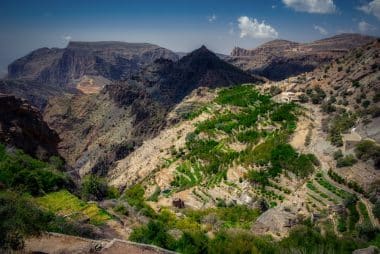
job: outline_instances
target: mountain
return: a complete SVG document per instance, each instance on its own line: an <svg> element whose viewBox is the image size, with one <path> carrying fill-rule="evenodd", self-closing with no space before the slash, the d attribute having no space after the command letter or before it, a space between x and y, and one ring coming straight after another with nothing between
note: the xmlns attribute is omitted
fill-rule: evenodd
<svg viewBox="0 0 380 254"><path fill-rule="evenodd" d="M255 49L244 49L236 47L232 50L231 55L228 61L233 64L243 69L262 76L272 80L280 80L306 72L311 71L317 67L345 54L351 49L368 43L374 40L374 37L367 36L356 34L343 34L316 41L309 43L300 43L284 40L274 40L266 43Z"/></svg>
<svg viewBox="0 0 380 254"><path fill-rule="evenodd" d="M11 95L0 94L0 143L15 147L23 150L29 154L45 160L54 155L58 155L57 146L60 140L56 132L50 129L43 119L38 109L32 106L26 101Z"/></svg>
<svg viewBox="0 0 380 254"><path fill-rule="evenodd" d="M171 51L153 44L143 43L111 42L76 42L74 41L69 43L67 47L62 49L58 48L44 48L38 49L23 57L15 61L8 66L8 75L0 84L0 92L4 93L17 95L19 97L27 99L42 110L46 104L49 97L65 92L72 93L97 93L106 85L115 80L124 79L139 71L143 67L152 63L157 59L162 58L174 60L178 59L177 55ZM36 91L40 88L40 92Z"/></svg>
<svg viewBox="0 0 380 254"><path fill-rule="evenodd" d="M79 79L84 75L102 76L111 80L117 80L127 76L137 71L140 67L151 63L156 59L160 58L177 59L176 54L168 50L152 44L142 43L112 42L81 42L71 41L65 49L45 48L38 49L10 64L8 68L8 78L15 79L21 78L35 80L44 84L52 84L62 86L75 86L75 81Z"/></svg>
<svg viewBox="0 0 380 254"><path fill-rule="evenodd" d="M60 152L67 161L83 175L92 172L105 175L109 169L115 166L115 162L125 157L146 139L154 136L165 126L172 124L166 120L168 112L187 95L199 87L205 87L214 88L250 82L262 82L264 79L256 78L233 66L221 60L213 53L203 47L174 62L167 59L158 59L143 69L139 73L124 81L116 81L106 86L99 94L75 95L57 97L51 100L46 108L44 116L49 125L58 132L62 140L60 144Z"/></svg>

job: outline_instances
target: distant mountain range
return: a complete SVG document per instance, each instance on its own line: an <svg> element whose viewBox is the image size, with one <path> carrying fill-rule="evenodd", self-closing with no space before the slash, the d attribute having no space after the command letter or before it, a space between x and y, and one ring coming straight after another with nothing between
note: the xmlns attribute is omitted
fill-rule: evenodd
<svg viewBox="0 0 380 254"><path fill-rule="evenodd" d="M1 81L0 92L15 95L27 99L34 105L42 109L46 106L49 97L64 93L97 93L105 86L115 81L126 80L137 74L147 66L151 65L158 59L166 59L174 61L185 57L186 53L180 52L176 53L156 45L145 43L134 43L105 41L101 42L77 42L73 41L65 48L44 48L38 49L10 64L7 77ZM340 56L351 49L369 43L374 37L352 34L343 34L337 36L305 44L282 40L274 40L266 43L255 49L234 48L230 55L215 54L221 59L251 74L262 76L271 80L280 80L309 71Z"/></svg>
<svg viewBox="0 0 380 254"><path fill-rule="evenodd" d="M375 39L374 37L355 34L342 34L336 36L308 43L300 43L284 40L274 40L266 43L254 49L245 49L236 47L232 50L230 58L227 58L227 61L243 69L255 74L260 75L272 80L280 80L306 72L311 71L320 65L328 62L341 56L349 51L349 50L369 43Z"/></svg>

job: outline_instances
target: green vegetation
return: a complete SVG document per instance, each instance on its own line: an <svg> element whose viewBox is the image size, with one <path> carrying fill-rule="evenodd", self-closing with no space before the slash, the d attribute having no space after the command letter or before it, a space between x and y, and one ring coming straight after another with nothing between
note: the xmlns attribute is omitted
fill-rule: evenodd
<svg viewBox="0 0 380 254"><path fill-rule="evenodd" d="M375 166L376 168L380 168L380 145L377 144L373 141L368 140L364 140L357 144L355 150L356 157L364 161L371 159L375 162Z"/></svg>
<svg viewBox="0 0 380 254"><path fill-rule="evenodd" d="M362 202L358 202L358 207L360 212L363 218L364 222L365 223L367 223L371 224L371 223L367 209L366 205Z"/></svg>
<svg viewBox="0 0 380 254"><path fill-rule="evenodd" d="M358 198L353 196L345 200L345 206L348 210L349 211L349 215L348 222L349 220L348 227L349 231L352 232L355 230L355 226L358 222L360 218L360 216L356 208L357 199Z"/></svg>
<svg viewBox="0 0 380 254"><path fill-rule="evenodd" d="M313 104L321 104L324 99L325 99L326 95L324 91L318 86L313 89L315 90L309 89L306 92L307 94L310 98Z"/></svg>
<svg viewBox="0 0 380 254"><path fill-rule="evenodd" d="M35 159L20 150L16 150L8 153L4 145L0 144L0 182L7 188L21 192L26 192L32 195L40 195L63 188L71 188L73 184L70 178L65 174L57 169L57 165L59 168L61 163L57 158L53 158L51 164Z"/></svg>
<svg viewBox="0 0 380 254"><path fill-rule="evenodd" d="M337 187L331 183L322 176L317 176L315 179L318 183L319 184L337 196L343 199L345 199L350 198L352 194L349 193L345 191L344 190Z"/></svg>
<svg viewBox="0 0 380 254"><path fill-rule="evenodd" d="M346 167L354 165L354 164L358 162L357 161L355 157L353 155L349 154L350 155L347 155L343 157L341 157L338 159L337 160L336 166L339 168L342 167Z"/></svg>
<svg viewBox="0 0 380 254"><path fill-rule="evenodd" d="M346 216L340 215L338 218L337 228L339 232L346 232L347 230L347 220Z"/></svg>
<svg viewBox="0 0 380 254"><path fill-rule="evenodd" d="M150 206L146 204L144 197L145 191L143 187L139 184L137 184L126 190L123 197L128 203L128 204L132 206L146 216L150 217L152 218L156 216L155 212L154 211Z"/></svg>
<svg viewBox="0 0 380 254"><path fill-rule="evenodd" d="M111 219L111 216L107 212L100 208L94 203L87 203L81 200L77 197L70 193L66 190L62 190L57 192L53 192L41 197L36 198L36 203L50 212L68 217L69 217L73 220L79 220L88 218L91 224L100 225Z"/></svg>
<svg viewBox="0 0 380 254"><path fill-rule="evenodd" d="M339 238L333 232L328 231L323 234L315 227L309 223L295 227L290 232L289 236L278 242L274 242L272 238L268 237L255 236L250 231L242 230L231 230L221 229L216 232L213 238L208 237L202 229L195 227L190 230L184 230L177 240L172 236L171 231L173 223L166 223L172 218L167 216L163 219L149 222L148 225L135 229L131 235L130 240L146 243L153 244L183 253L223 253L227 254L234 253L271 253L275 254L292 253L333 253L349 253L361 246L363 246L361 242L350 237L345 237Z"/></svg>
<svg viewBox="0 0 380 254"><path fill-rule="evenodd" d="M24 238L32 236L37 236L46 231L88 237L95 237L95 234L92 228L72 220L68 217L62 217L62 215L56 215L50 211L41 208L36 204L35 200L28 195L21 195L17 193L9 191L0 191L0 251L10 249L17 250L23 248L24 244Z"/></svg>
<svg viewBox="0 0 380 254"><path fill-rule="evenodd" d="M268 166L268 173L259 175L265 178L261 183L266 186L270 177L275 177L283 171L289 171L300 177L305 177L313 171L316 160L314 156L297 153L292 147L286 144L288 137L295 130L298 112L298 108L294 103L279 104L272 101L268 95L262 95L251 86L243 85L226 89L222 89L215 100L215 103L222 105L224 109L217 112L209 112L215 114L210 118L197 124L195 132L187 135L184 152L180 154L181 161L176 168L176 175L171 185L179 190L199 185L213 186L226 179L227 169L234 163L239 163L248 166L255 164ZM239 152L232 150L228 143L236 141L245 144L247 148ZM247 175L252 181L256 181L255 177L256 173L251 172ZM258 128L258 125L269 126L268 131ZM255 147L261 140L263 142ZM217 136L223 136L222 140Z"/></svg>
<svg viewBox="0 0 380 254"><path fill-rule="evenodd" d="M105 179L100 177L99 176L90 174L90 175L84 177L82 181L81 191L81 195L84 200L98 200L98 201L102 200L107 197L108 198L115 198L119 195L117 190L115 188L109 187Z"/></svg>
<svg viewBox="0 0 380 254"><path fill-rule="evenodd" d="M346 131L350 129L349 128L353 127L355 123L357 118L355 114L347 112L335 116L334 117L328 130L329 132L329 138L332 144L333 144L338 147L342 146L343 142L341 134Z"/></svg>

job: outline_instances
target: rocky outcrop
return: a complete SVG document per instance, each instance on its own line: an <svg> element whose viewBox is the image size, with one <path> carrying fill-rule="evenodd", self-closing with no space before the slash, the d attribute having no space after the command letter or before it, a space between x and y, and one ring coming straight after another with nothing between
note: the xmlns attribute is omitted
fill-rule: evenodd
<svg viewBox="0 0 380 254"><path fill-rule="evenodd" d="M58 135L52 130L48 126L43 120L39 111L30 105L24 100L18 99L13 96L0 94L0 142L10 146L14 146L23 150L29 154L45 160L46 159L53 155L57 155L57 145L59 141Z"/></svg>
<svg viewBox="0 0 380 254"><path fill-rule="evenodd" d="M228 61L237 66L252 73L260 75L272 80L280 80L306 72L312 71L317 67L343 55L352 49L369 43L375 39L374 37L366 36L355 34L342 34L333 37L316 41L309 43L299 43L283 40L274 40L264 44L255 49L250 49L234 48Z"/></svg>

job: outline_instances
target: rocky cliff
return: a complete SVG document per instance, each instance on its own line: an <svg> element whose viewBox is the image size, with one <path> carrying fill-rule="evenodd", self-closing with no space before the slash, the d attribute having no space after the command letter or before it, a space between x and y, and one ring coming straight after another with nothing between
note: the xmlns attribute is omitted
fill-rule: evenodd
<svg viewBox="0 0 380 254"><path fill-rule="evenodd" d="M8 66L8 75L6 79L0 81L0 92L15 95L18 97L27 99L35 106L41 109L45 107L49 98L66 93L97 93L106 85L115 80L125 79L136 73L145 66L151 64L157 59L163 58L164 59L177 60L178 56L169 50L158 46L146 43L104 42L70 42L67 47L62 49L56 48L44 48L38 49L23 57L15 61Z"/></svg>
<svg viewBox="0 0 380 254"><path fill-rule="evenodd" d="M304 72L312 71L317 67L343 55L353 48L369 43L375 39L374 37L366 36L355 34L342 34L333 37L316 41L309 43L299 43L283 40L274 40L264 44L255 49L250 49L234 48L228 61L241 68L268 78L272 80L281 80L291 76L295 76Z"/></svg>
<svg viewBox="0 0 380 254"><path fill-rule="evenodd" d="M10 64L8 68L8 78L15 79L21 78L35 80L44 84L52 84L62 86L71 86L75 84L75 81L86 75L102 76L111 80L116 80L125 77L138 70L140 67L150 63L159 58L177 59L177 55L168 50L155 45L144 43L108 42L70 42L66 48L62 49L52 48L53 49L45 48L38 49Z"/></svg>
<svg viewBox="0 0 380 254"><path fill-rule="evenodd" d="M0 94L0 142L12 146L22 149L27 153L42 159L47 159L53 155L57 155L57 145L60 140L56 132L50 129L47 124L43 121L42 116L39 111L24 100L18 99L13 96L2 94Z"/></svg>

